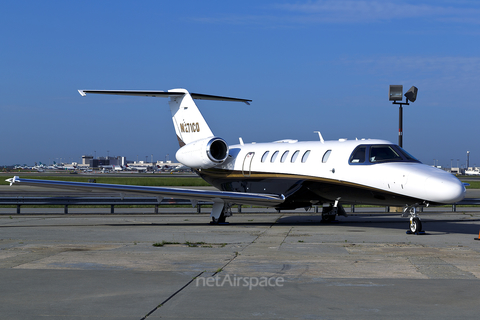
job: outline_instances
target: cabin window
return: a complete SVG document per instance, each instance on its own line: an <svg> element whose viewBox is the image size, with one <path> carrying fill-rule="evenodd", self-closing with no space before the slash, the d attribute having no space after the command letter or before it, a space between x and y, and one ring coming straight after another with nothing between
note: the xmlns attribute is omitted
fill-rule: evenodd
<svg viewBox="0 0 480 320"><path fill-rule="evenodd" d="M331 150L327 150L324 154L322 158L322 163L326 163L328 160L331 153Z"/></svg>
<svg viewBox="0 0 480 320"><path fill-rule="evenodd" d="M308 150L303 154L301 162L304 163L306 162L309 156L310 152L310 150Z"/></svg>
<svg viewBox="0 0 480 320"><path fill-rule="evenodd" d="M282 156L280 161L282 162L280 163L284 163L288 156L289 152L290 151L285 151Z"/></svg>
<svg viewBox="0 0 480 320"><path fill-rule="evenodd" d="M279 150L275 151L272 155L270 162L273 163L276 159L276 158L278 155L279 151L277 151Z"/></svg>
<svg viewBox="0 0 480 320"><path fill-rule="evenodd" d="M300 152L298 149L297 152L296 150L292 156L291 161L293 164L296 160Z"/></svg>
<svg viewBox="0 0 480 320"><path fill-rule="evenodd" d="M263 155L261 159L262 164L264 162L265 162L269 154L269 151L266 151Z"/></svg>
<svg viewBox="0 0 480 320"><path fill-rule="evenodd" d="M357 149L353 152L349 162L352 163L364 163L365 161L366 147L364 146L359 146L361 147L357 147Z"/></svg>

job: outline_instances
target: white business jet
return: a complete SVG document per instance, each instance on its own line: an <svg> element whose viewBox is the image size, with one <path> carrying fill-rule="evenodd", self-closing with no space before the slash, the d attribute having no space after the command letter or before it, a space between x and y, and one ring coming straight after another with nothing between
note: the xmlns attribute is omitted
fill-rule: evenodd
<svg viewBox="0 0 480 320"><path fill-rule="evenodd" d="M258 205L283 209L308 208L314 205L323 205L322 220L331 222L338 215L345 215L342 204L363 204L404 207L403 216L410 216L409 233L422 233L422 226L416 208L424 206L456 203L465 197L465 187L456 177L439 169L423 164L397 145L384 140L351 140L325 141L319 132L319 141L282 140L268 143L244 143L240 137L240 144L230 145L223 139L213 134L193 100L195 99L243 102L249 104L250 100L191 93L184 89L174 89L167 92L153 91L79 90L80 94L106 94L157 97L168 97L174 125L180 147L176 154L176 159L184 165L193 169L205 180L221 191L214 191L158 187L132 186L24 179L17 177L6 180L13 184L79 189L117 191L121 193L137 193L154 195L160 198L167 197L190 199L194 204L200 200L214 201L211 213L212 223L224 223L226 217L231 216L230 207L234 204Z"/></svg>

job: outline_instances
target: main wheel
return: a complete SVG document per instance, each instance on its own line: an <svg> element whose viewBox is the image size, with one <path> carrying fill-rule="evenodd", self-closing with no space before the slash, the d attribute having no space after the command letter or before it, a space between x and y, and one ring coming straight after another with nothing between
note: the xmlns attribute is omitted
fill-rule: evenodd
<svg viewBox="0 0 480 320"><path fill-rule="evenodd" d="M322 213L322 222L329 223L335 221L336 215L331 215L325 214L323 215Z"/></svg>
<svg viewBox="0 0 480 320"><path fill-rule="evenodd" d="M219 218L217 219L216 220L213 216L212 218L212 222L211 220L210 224L215 224L226 223L226 218L223 212L222 212Z"/></svg>
<svg viewBox="0 0 480 320"><path fill-rule="evenodd" d="M413 217L415 218L410 219L410 224L409 228L412 233L417 233L422 231L422 225L421 220L417 217Z"/></svg>

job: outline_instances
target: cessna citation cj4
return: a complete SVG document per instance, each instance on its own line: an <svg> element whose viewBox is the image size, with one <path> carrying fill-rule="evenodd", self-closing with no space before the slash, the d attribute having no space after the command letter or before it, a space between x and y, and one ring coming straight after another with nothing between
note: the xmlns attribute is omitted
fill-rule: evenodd
<svg viewBox="0 0 480 320"><path fill-rule="evenodd" d="M257 205L285 209L308 208L314 205L324 205L322 215L323 221L333 221L337 215L346 215L341 204L362 204L404 207L404 216L410 216L410 232L417 233L423 231L417 212L417 207L454 203L464 199L465 189L459 180L449 173L423 164L397 145L383 140L353 140L324 141L321 135L319 141L282 140L268 143L244 144L240 137L240 144L230 145L223 139L213 134L193 100L195 99L243 102L249 104L250 100L191 93L184 89L174 89L167 91L79 90L79 94L105 94L156 97L168 97L174 126L180 147L175 158L184 165L192 168L205 180L220 190L218 191L101 184L24 179L17 177L6 180L13 184L79 189L117 191L121 193L137 193L154 195L160 198L167 197L190 199L194 204L200 200L214 201L211 213L212 223L223 223L231 213L230 207L235 204Z"/></svg>

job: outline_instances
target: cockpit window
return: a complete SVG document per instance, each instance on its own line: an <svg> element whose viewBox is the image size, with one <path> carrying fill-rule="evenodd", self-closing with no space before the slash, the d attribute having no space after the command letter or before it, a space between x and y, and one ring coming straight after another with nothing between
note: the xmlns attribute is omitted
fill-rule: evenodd
<svg viewBox="0 0 480 320"><path fill-rule="evenodd" d="M350 158L350 163L364 163L365 161L366 147L364 146L359 146L361 147L357 147L355 151L353 152L351 157Z"/></svg>
<svg viewBox="0 0 480 320"><path fill-rule="evenodd" d="M401 156L391 147L393 146L372 146L370 149L369 159L371 163L381 162L392 161L401 161L403 160Z"/></svg>
<svg viewBox="0 0 480 320"><path fill-rule="evenodd" d="M414 157L405 150L403 148L399 147L398 147L403 155L409 160L416 161L420 161Z"/></svg>
<svg viewBox="0 0 480 320"><path fill-rule="evenodd" d="M356 164L361 164L366 165L379 163L392 162L419 162L419 161L403 149L396 145L360 145L353 151L349 159L349 163L353 165Z"/></svg>

